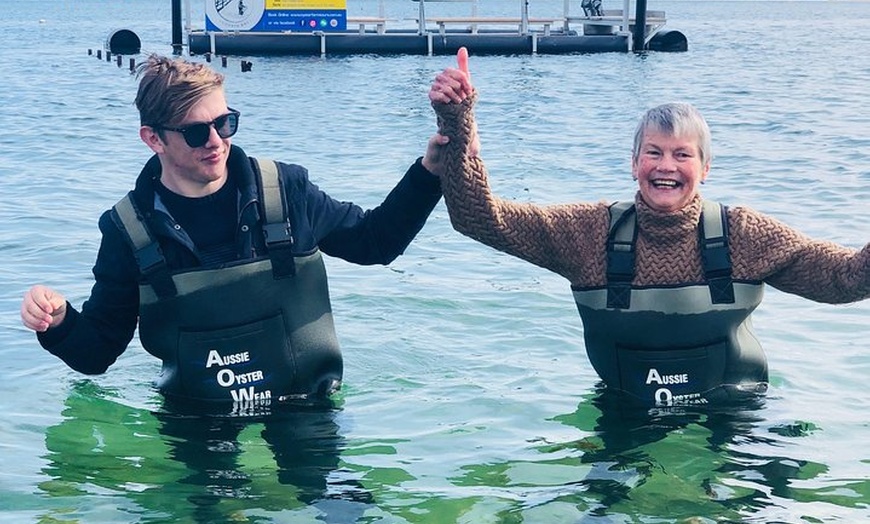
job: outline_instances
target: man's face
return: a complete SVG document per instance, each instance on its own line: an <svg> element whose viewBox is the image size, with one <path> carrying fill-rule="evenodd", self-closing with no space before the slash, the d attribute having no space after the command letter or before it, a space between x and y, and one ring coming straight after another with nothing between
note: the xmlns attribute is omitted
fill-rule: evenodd
<svg viewBox="0 0 870 524"><path fill-rule="evenodd" d="M698 142L695 138L677 137L654 131L648 130L644 134L638 156L634 160L632 166L633 174L637 178L640 191L645 203L657 211L670 212L676 211L689 204L698 192L699 184L707 177L710 162L702 163Z"/></svg>
<svg viewBox="0 0 870 524"><path fill-rule="evenodd" d="M209 127L208 139L200 147L191 147L187 142L182 132L166 129L161 131L163 139L154 128L143 126L140 130L140 137L160 158L162 169L161 181L167 188L181 195L193 197L204 196L213 193L222 187L227 177L227 163L232 138L221 138L213 126ZM207 95L194 105L183 119L172 123L171 127L178 129L194 124L209 123L229 112L223 91L219 89Z"/></svg>

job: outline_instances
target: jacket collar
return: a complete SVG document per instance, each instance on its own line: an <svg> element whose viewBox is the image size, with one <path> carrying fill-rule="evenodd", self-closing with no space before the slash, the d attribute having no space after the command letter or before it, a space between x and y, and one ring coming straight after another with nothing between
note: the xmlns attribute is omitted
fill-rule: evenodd
<svg viewBox="0 0 870 524"><path fill-rule="evenodd" d="M265 252L262 228L258 226L261 220L257 179L252 166L251 160L239 146L231 146L228 162L228 176L233 177L238 191L238 216L239 234L237 238L237 247L240 258L244 259L255 257L260 253ZM195 250L187 235L175 230L172 226L173 220L161 202L155 187L160 179L162 168L158 155L154 155L146 163L137 179L133 192L137 207L152 227L155 234L176 239L194 253Z"/></svg>
<svg viewBox="0 0 870 524"><path fill-rule="evenodd" d="M240 147L232 145L227 163L229 176L233 176L239 191L239 211L243 210L252 203L258 202L259 198L255 177L250 160ZM162 171L162 167L158 155L155 154L148 160L137 178L133 193L140 210L145 213L155 210L156 186L159 182Z"/></svg>

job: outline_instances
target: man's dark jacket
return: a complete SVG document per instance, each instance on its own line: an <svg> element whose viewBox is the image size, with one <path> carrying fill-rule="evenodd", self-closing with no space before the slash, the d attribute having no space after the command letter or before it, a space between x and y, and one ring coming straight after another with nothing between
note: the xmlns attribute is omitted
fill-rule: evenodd
<svg viewBox="0 0 870 524"><path fill-rule="evenodd" d="M419 158L380 205L367 211L354 204L333 199L309 180L307 170L298 165L278 163L293 236L293 254L305 255L319 249L325 254L363 265L388 264L402 253L420 230L442 195L439 180L425 169ZM109 209L99 219L102 241L93 270L95 282L89 298L78 312L69 303L64 321L58 326L38 335L41 345L72 368L86 374L102 374L125 350L133 337L138 319L140 274L134 254L115 212ZM133 194L135 203L158 241L169 268L174 271L203 266L196 249L186 233L160 205L155 210L155 187L159 182L161 170L159 159L155 155L145 165L137 180ZM265 256L266 250L262 228L261 196L250 158L238 146L232 146L227 166L239 193L236 259L228 263Z"/></svg>

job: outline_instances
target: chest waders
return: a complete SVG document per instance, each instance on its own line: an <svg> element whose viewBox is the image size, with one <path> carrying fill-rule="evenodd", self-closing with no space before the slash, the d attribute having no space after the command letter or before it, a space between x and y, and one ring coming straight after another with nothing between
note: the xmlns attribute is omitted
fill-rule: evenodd
<svg viewBox="0 0 870 524"><path fill-rule="evenodd" d="M607 386L648 404L661 405L700 404L742 397L766 390L768 377L766 359L760 345L752 331L750 315L760 302L763 294L763 283L733 283L725 209L717 203L704 201L699 238L706 282L676 287L638 287L631 284L635 274L636 219L632 203L616 203L611 208L611 224L607 247L607 288L575 289L573 293L584 327L584 338L590 362Z"/></svg>
<svg viewBox="0 0 870 524"><path fill-rule="evenodd" d="M263 160L259 170L263 196L264 228L269 255L220 268L173 271L168 268L157 244L128 195L115 206L135 251L142 279L140 285L139 336L144 349L164 361L156 386L168 397L183 400L232 402L235 410L243 411L281 401L327 395L339 387L342 374L342 359L332 317L325 267L319 251L301 256L292 255L293 239L286 214L276 164Z"/></svg>

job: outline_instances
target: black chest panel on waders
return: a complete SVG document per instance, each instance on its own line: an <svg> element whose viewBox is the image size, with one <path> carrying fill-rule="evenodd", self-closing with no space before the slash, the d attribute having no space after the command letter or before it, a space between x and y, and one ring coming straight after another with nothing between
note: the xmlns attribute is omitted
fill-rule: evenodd
<svg viewBox="0 0 870 524"><path fill-rule="evenodd" d="M766 390L767 364L763 351L752 331L750 314L761 302L764 284L733 282L728 240L726 208L715 202L704 201L699 236L704 281L676 286L634 286L637 227L634 205L628 202L614 204L611 208L611 225L607 245L607 287L574 289L573 293L584 327L584 338L590 362L607 386L645 404L657 405L702 404Z"/></svg>
<svg viewBox="0 0 870 524"><path fill-rule="evenodd" d="M131 192L113 208L125 229L140 268L140 303L139 336L144 349L163 360L163 368L156 385L167 397L185 400L229 402L240 409L286 400L325 396L338 388L342 375L342 359L332 317L326 272L320 252L297 254L293 252L293 236L277 166L273 161L263 160L254 164L262 190L263 229L268 255L212 267L178 270L168 267L160 246L136 207Z"/></svg>

